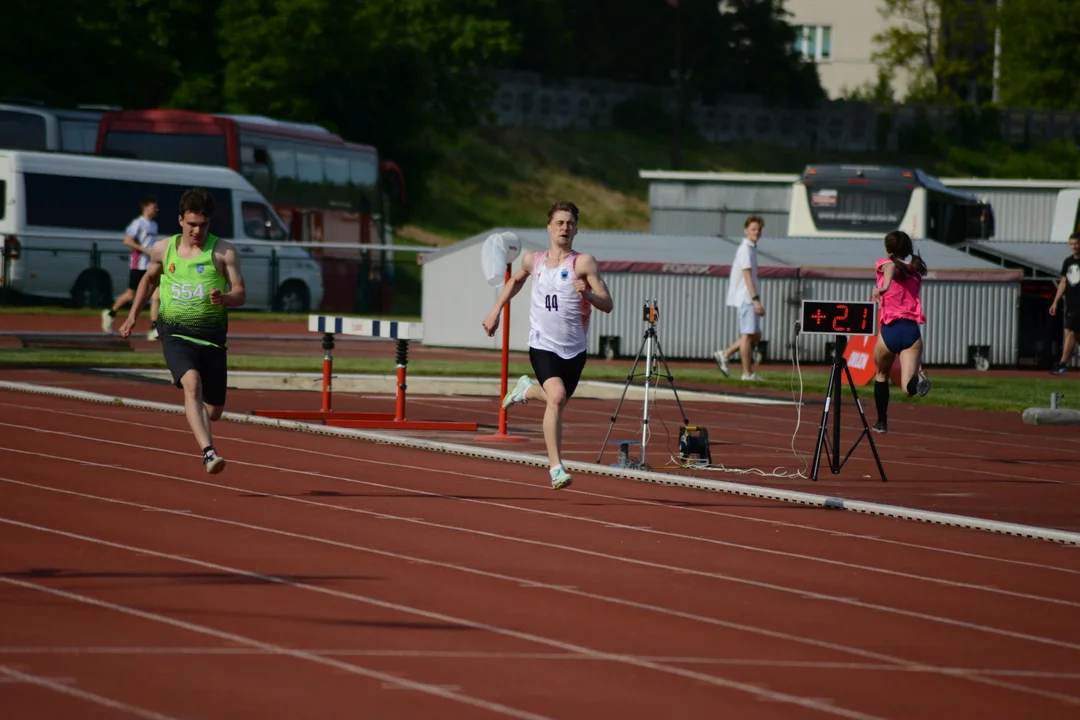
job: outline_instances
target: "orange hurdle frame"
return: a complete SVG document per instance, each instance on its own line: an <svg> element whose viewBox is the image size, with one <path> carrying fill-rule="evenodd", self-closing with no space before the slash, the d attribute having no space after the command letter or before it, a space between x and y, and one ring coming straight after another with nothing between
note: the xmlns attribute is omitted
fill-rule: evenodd
<svg viewBox="0 0 1080 720"><path fill-rule="evenodd" d="M254 416L308 422L315 421L328 426L361 429L387 429L453 431L478 431L478 422L411 420L406 419L406 404L408 349L408 339L397 338L396 369L397 389L394 413L352 412L332 411L332 389L334 332L324 332L322 345L324 352L321 397L321 409L317 411L277 410L263 410L251 411Z"/></svg>

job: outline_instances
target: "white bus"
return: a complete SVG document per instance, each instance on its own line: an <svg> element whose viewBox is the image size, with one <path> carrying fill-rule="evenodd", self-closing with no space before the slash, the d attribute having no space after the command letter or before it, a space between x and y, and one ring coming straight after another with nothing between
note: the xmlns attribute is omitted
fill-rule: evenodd
<svg viewBox="0 0 1080 720"><path fill-rule="evenodd" d="M157 198L159 236L166 237L179 233L178 206L182 192L195 185L209 189L217 202L210 232L238 244L246 283L247 307L306 312L320 307L323 295L321 268L306 249L288 241L289 232L263 196L242 176L227 168L128 160L81 155L0 150L0 235L4 257L0 269L0 288L30 297L72 299L76 306L107 307L127 285L131 252L122 242L127 224L140 213L140 201L148 195Z"/></svg>
<svg viewBox="0 0 1080 720"><path fill-rule="evenodd" d="M991 206L973 195L952 189L918 169L889 166L809 165L792 187L787 235L793 237L880 237L894 230L903 230L914 238L926 238L950 245L957 245L969 240L986 239L994 236L994 218Z"/></svg>
<svg viewBox="0 0 1080 720"><path fill-rule="evenodd" d="M49 108L44 106L0 103L0 149L11 150L47 151L86 154L94 154L100 121L108 107L98 106L80 106L76 109Z"/></svg>

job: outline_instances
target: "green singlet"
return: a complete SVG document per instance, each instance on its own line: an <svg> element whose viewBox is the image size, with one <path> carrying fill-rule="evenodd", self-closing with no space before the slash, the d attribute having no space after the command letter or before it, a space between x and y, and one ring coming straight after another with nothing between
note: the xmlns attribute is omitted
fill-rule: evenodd
<svg viewBox="0 0 1080 720"><path fill-rule="evenodd" d="M163 270L160 280L160 306L157 322L157 327L160 335L185 339L199 344L226 347L228 324L226 307L222 305L211 305L210 291L216 289L224 293L227 285L226 277L218 271L213 262L213 253L218 237L209 234L201 255L187 261L179 257L177 250L181 235L174 235L169 242L163 265Z"/></svg>

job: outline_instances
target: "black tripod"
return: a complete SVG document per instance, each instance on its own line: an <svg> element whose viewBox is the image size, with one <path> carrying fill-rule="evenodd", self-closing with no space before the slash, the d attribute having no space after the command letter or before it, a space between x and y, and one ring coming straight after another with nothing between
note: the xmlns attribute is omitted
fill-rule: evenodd
<svg viewBox="0 0 1080 720"><path fill-rule="evenodd" d="M662 351L656 333L655 325L657 313L647 314L648 326L644 334L642 342L616 408L596 462L600 462L604 451L631 382L638 376L636 370L644 352L645 356L645 393L641 437L641 460L632 466L644 470L651 469L645 462L649 417L649 384L656 372L655 366L658 360L662 363L665 371L664 377L668 379L685 426L689 423L675 387L668 363Z"/></svg>
<svg viewBox="0 0 1080 720"><path fill-rule="evenodd" d="M838 474L864 436L868 439L883 483L887 480L851 375L844 355L847 339L845 335L837 335L835 340L832 370L830 375L812 468L811 479L816 482L823 448L830 461L829 465L833 474ZM846 456L841 461L839 455L841 416L841 387L843 380L842 375L846 375L847 380L864 428ZM834 412L831 448L831 454L826 434L830 410Z"/></svg>

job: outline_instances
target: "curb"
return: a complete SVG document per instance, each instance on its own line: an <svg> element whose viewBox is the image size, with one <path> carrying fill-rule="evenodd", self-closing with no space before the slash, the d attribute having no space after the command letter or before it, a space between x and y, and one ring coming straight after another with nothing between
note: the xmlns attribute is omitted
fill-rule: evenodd
<svg viewBox="0 0 1080 720"><path fill-rule="evenodd" d="M872 502L852 500L818 494L759 487L732 482L695 478L574 461L568 461L563 464L571 471L614 478L696 489L797 504L963 528L1070 545L1080 545L1080 533L917 509ZM326 426L229 412L224 412L221 419L244 424L274 427L308 433L350 438L410 448L540 467L548 466L545 457L400 436L389 433ZM185 409L178 405L19 382L0 381L0 389L182 415Z"/></svg>

